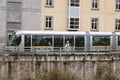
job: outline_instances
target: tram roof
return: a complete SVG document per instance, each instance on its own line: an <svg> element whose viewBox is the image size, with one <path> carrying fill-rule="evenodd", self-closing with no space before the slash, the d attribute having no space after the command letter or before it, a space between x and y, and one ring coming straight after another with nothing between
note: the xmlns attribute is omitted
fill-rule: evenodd
<svg viewBox="0 0 120 80"><path fill-rule="evenodd" d="M116 35L120 35L120 32L115 32Z"/></svg>
<svg viewBox="0 0 120 80"><path fill-rule="evenodd" d="M17 31L16 34L20 35L21 34L34 35L85 35L87 33L85 32L74 32L60 31L34 31L30 30L32 31L28 30L19 30L21 31ZM87 32L91 35L112 35L112 32ZM120 35L119 31L118 33L115 34L119 34Z"/></svg>
<svg viewBox="0 0 120 80"><path fill-rule="evenodd" d="M90 35L112 35L112 32L90 32Z"/></svg>
<svg viewBox="0 0 120 80"><path fill-rule="evenodd" d="M18 31L15 33L19 35L22 34L35 35L85 35L87 33L85 32L74 32L60 31L29 31L25 30L27 31L23 30L19 30L21 31Z"/></svg>

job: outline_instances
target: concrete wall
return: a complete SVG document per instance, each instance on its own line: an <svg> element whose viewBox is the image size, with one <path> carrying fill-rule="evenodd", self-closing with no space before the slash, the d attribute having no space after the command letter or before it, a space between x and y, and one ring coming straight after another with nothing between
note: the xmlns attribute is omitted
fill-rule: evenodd
<svg viewBox="0 0 120 80"><path fill-rule="evenodd" d="M6 40L6 0L0 0L0 51L5 44Z"/></svg>
<svg viewBox="0 0 120 80"><path fill-rule="evenodd" d="M40 20L40 12L41 14L40 9L40 0L31 0L33 1L29 0L23 0L22 3L22 12L23 10L22 15L22 30L40 30L40 23L41 25Z"/></svg>
<svg viewBox="0 0 120 80"><path fill-rule="evenodd" d="M103 66L112 71L110 72L116 75L115 76L119 79L118 80L120 79L120 60L112 60L114 59L108 60L88 60L74 61L76 60L70 61L43 61L41 60L37 61L34 59L32 58L36 58L32 56L31 57L29 56L23 56L24 58L24 60L20 60L22 59L16 57L17 56L9 56L5 55L7 56L1 56L0 59L0 80L25 80L27 78L31 78L35 80L39 80L40 76L40 75L49 70L57 68L64 71L68 71L72 74L74 74L79 78L78 80L82 79L82 80L86 78L86 80L88 80L96 74L97 67L98 68L100 67L98 66ZM14 59L13 61L9 59L12 57ZM38 56L41 57L41 58L46 56ZM30 58L33 59L34 60L30 60ZM20 57L22 58L22 56Z"/></svg>

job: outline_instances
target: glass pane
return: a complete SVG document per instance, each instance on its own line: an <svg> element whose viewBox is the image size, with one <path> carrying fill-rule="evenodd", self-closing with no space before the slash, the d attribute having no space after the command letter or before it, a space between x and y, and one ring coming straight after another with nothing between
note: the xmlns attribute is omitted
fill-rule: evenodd
<svg viewBox="0 0 120 80"><path fill-rule="evenodd" d="M94 36L93 39L93 46L110 46L110 36Z"/></svg>
<svg viewBox="0 0 120 80"><path fill-rule="evenodd" d="M34 35L32 38L33 42L32 40L33 43L31 44L34 46L52 46L52 36L46 36Z"/></svg>
<svg viewBox="0 0 120 80"><path fill-rule="evenodd" d="M40 42L42 39L42 37L37 35L33 35L32 38L32 45L35 46L40 46Z"/></svg>
<svg viewBox="0 0 120 80"><path fill-rule="evenodd" d="M18 36L16 36L13 40L11 44L11 46L19 46L20 42L21 42L21 36L16 37Z"/></svg>
<svg viewBox="0 0 120 80"><path fill-rule="evenodd" d="M25 35L25 40L24 38L25 46L26 47L30 47L31 45L31 36L29 35Z"/></svg>
<svg viewBox="0 0 120 80"><path fill-rule="evenodd" d="M55 35L54 38L54 47L63 47L63 36L59 35Z"/></svg>
<svg viewBox="0 0 120 80"><path fill-rule="evenodd" d="M76 36L75 39L75 47L84 47L84 36Z"/></svg>
<svg viewBox="0 0 120 80"><path fill-rule="evenodd" d="M17 22L15 21L20 22L21 20L21 3L17 2L9 2L7 5L7 17L8 19L6 20L10 21Z"/></svg>
<svg viewBox="0 0 120 80"><path fill-rule="evenodd" d="M69 42L70 46L74 46L74 36L70 35L66 35L65 38L65 45L68 41Z"/></svg>
<svg viewBox="0 0 120 80"><path fill-rule="evenodd" d="M39 36L41 39L39 43L40 46L52 46L52 36Z"/></svg>
<svg viewBox="0 0 120 80"><path fill-rule="evenodd" d="M21 23L16 23L12 22L14 23L10 22L10 24L8 21L7 25L7 29L12 30L16 30L21 29Z"/></svg>
<svg viewBox="0 0 120 80"><path fill-rule="evenodd" d="M120 46L120 36L118 36L118 46Z"/></svg>

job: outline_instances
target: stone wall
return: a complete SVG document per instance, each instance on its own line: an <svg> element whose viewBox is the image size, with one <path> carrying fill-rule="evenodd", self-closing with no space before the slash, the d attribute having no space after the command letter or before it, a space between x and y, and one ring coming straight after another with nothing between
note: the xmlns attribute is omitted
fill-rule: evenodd
<svg viewBox="0 0 120 80"><path fill-rule="evenodd" d="M117 80L120 80L120 61L119 59L115 59L103 60L102 59L98 60L91 60L93 59L89 60L85 59L81 60L73 60L69 61L71 60L55 61L47 61L43 60L39 61L35 60L35 56L31 56L32 60L28 60L27 58L31 57L29 56L23 56L26 58L23 60L21 60L20 57L18 59L16 56L12 56L14 59L15 60L10 60L11 56L4 56L0 56L0 80L26 80L26 78L30 78L34 80L40 80L40 75L49 70L57 68L58 69L60 69L64 71L68 71L73 74L75 74L78 78L83 80L84 79L89 80L89 78L90 78L96 74L96 71L98 67L103 66L110 70L111 70L112 73L116 75L115 76L119 79Z"/></svg>
<svg viewBox="0 0 120 80"><path fill-rule="evenodd" d="M36 78L39 79L40 75L44 72L51 69L58 68L62 70L68 70L72 73L77 75L80 78L90 78L90 77L95 75L97 66L100 64L102 65L106 65L107 67L111 68L118 78L119 78L120 74L119 75L120 71L120 61L112 61L114 62L109 61L105 62L107 61L98 62L92 61L88 61L82 62L78 61L74 62L75 61L71 62L66 62L68 61L64 62L66 61L62 62L35 62L27 61L15 62L9 61L7 62L0 62L0 76L1 76L0 78L4 80L6 78L8 80L18 80L22 79L24 80L26 78L32 78L36 80Z"/></svg>

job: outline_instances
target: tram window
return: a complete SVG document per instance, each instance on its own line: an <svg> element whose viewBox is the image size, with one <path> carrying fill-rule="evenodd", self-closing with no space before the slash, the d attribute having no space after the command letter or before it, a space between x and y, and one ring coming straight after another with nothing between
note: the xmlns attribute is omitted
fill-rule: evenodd
<svg viewBox="0 0 120 80"><path fill-rule="evenodd" d="M54 47L63 47L63 36L59 35L55 35L54 38Z"/></svg>
<svg viewBox="0 0 120 80"><path fill-rule="evenodd" d="M75 47L84 47L84 36L75 36Z"/></svg>
<svg viewBox="0 0 120 80"><path fill-rule="evenodd" d="M32 39L33 40L32 43L33 41L32 45L35 46L52 46L52 36L44 36L40 35L42 36L38 35L34 35Z"/></svg>
<svg viewBox="0 0 120 80"><path fill-rule="evenodd" d="M41 36L35 35L33 36L32 37L32 45L35 46L40 46L40 42L42 38Z"/></svg>
<svg viewBox="0 0 120 80"><path fill-rule="evenodd" d="M110 36L93 36L93 46L110 46Z"/></svg>
<svg viewBox="0 0 120 80"><path fill-rule="evenodd" d="M68 40L70 45L70 46L74 46L74 36L68 35L66 35L65 38L65 44L66 44Z"/></svg>
<svg viewBox="0 0 120 80"><path fill-rule="evenodd" d="M21 36L18 36L17 38L16 36L12 42L11 46L19 46L19 45L21 41Z"/></svg>
<svg viewBox="0 0 120 80"><path fill-rule="evenodd" d="M118 45L120 45L120 36L118 36Z"/></svg>
<svg viewBox="0 0 120 80"><path fill-rule="evenodd" d="M26 47L30 47L31 45L31 36L29 35L25 35L25 41L24 39L25 45Z"/></svg>

